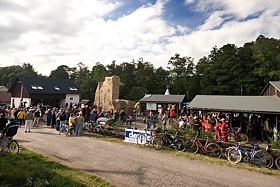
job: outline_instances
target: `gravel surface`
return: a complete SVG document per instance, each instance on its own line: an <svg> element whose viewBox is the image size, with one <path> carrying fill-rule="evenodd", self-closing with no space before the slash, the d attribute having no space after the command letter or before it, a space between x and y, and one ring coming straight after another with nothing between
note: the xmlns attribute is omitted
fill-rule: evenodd
<svg viewBox="0 0 280 187"><path fill-rule="evenodd" d="M51 157L65 165L99 176L114 185L119 187L142 186L162 186L175 186L216 186L258 186L275 187L280 185L280 176L270 176L244 170L232 168L194 160L189 160L185 158L165 153L151 149L143 149L133 146L104 141L95 138L83 136L75 137L71 136L65 137L53 129L48 127L33 127L30 133L24 133L24 128L20 128L15 138L19 143L27 148L43 155Z"/></svg>

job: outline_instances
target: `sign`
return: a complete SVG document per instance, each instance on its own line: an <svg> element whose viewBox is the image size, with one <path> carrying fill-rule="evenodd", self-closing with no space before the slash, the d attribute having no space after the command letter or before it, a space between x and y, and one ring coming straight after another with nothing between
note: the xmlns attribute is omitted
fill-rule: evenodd
<svg viewBox="0 0 280 187"><path fill-rule="evenodd" d="M146 109L149 110L156 110L157 108L156 107L156 103L146 103Z"/></svg>
<svg viewBox="0 0 280 187"><path fill-rule="evenodd" d="M136 139L139 134L142 133L147 133L143 130L139 130L129 129L125 129L125 140L123 141L133 143L137 143L137 139ZM150 132L148 130L147 134L147 138L151 137L150 136Z"/></svg>

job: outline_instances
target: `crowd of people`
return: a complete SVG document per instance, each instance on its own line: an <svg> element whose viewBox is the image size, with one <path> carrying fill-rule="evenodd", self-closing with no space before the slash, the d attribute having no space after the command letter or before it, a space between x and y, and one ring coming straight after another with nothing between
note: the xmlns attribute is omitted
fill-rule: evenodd
<svg viewBox="0 0 280 187"><path fill-rule="evenodd" d="M166 129L166 124L169 122L174 122L178 124L179 128L183 129L187 128L200 129L206 132L214 132L216 140L227 142L229 141L229 133L231 132L244 133L248 136L249 140L265 141L269 141L270 137L277 138L280 127L280 119L277 121L271 121L270 117L265 115L249 114L237 114L222 112L195 113L190 114L189 111L183 109L179 111L179 116L173 111L175 110L169 109L168 111L160 110L160 112L156 112L151 110L146 112L146 114L143 119L143 123L146 123L146 129L150 129L151 124L155 124L157 120L161 120L164 129ZM176 121L173 120L176 119Z"/></svg>

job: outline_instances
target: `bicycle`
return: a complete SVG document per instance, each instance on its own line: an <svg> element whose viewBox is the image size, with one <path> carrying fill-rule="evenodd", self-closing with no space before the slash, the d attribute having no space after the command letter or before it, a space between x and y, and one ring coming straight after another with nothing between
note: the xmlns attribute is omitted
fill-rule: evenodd
<svg viewBox="0 0 280 187"><path fill-rule="evenodd" d="M159 150L163 148L164 147L173 147L175 150L180 151L185 151L185 142L184 138L182 138L178 137L178 132L175 133L175 135L169 134L168 135L167 131L166 129L162 137L160 137L158 136L153 139L153 147L157 150Z"/></svg>
<svg viewBox="0 0 280 187"><path fill-rule="evenodd" d="M241 129L240 127L236 127L232 129L229 129L229 140L233 139L236 142L248 143L249 139L247 135L243 133L241 133Z"/></svg>
<svg viewBox="0 0 280 187"><path fill-rule="evenodd" d="M240 142L238 142L236 146L228 150L228 159L231 163L236 164L240 162L241 162L242 159L254 164L258 166L259 167L264 167L271 168L273 165L273 158L268 152L261 150L259 150L259 148L258 144L251 144L253 147L254 148L250 151L249 152L246 148L242 147Z"/></svg>
<svg viewBox="0 0 280 187"><path fill-rule="evenodd" d="M1 138L0 136L1 144L2 146L2 140L3 142L6 135L8 137L6 146L9 152L13 154L17 154L19 151L19 145L17 141L12 138L16 135L19 125L10 125L12 126L8 126L4 131L1 132ZM5 131L5 134L4 132Z"/></svg>
<svg viewBox="0 0 280 187"><path fill-rule="evenodd" d="M152 131L151 129L150 134L148 133L146 129L145 128L145 133L141 133L137 135L136 140L137 140L137 144L142 144L146 146L146 145L153 144L153 140L157 137L156 133L152 133Z"/></svg>
<svg viewBox="0 0 280 187"><path fill-rule="evenodd" d="M50 183L46 180L48 179L43 179L43 180L38 177L38 174L36 174L32 177L27 178L28 183L31 183L31 187L40 187L38 186L43 187L50 187Z"/></svg>
<svg viewBox="0 0 280 187"><path fill-rule="evenodd" d="M186 141L186 146L185 150L189 152L195 153L199 153L197 152L201 151L211 156L213 156L219 158L221 157L222 153L222 148L216 143L210 143L208 136L205 141L204 146L198 138L200 133L201 132L197 131L196 135L192 140Z"/></svg>
<svg viewBox="0 0 280 187"><path fill-rule="evenodd" d="M275 160L275 165L280 171L280 156L278 156Z"/></svg>
<svg viewBox="0 0 280 187"><path fill-rule="evenodd" d="M12 138L14 137L9 137L6 145L7 149L9 153L15 154L19 153L19 145L17 141ZM1 135L0 140L0 144L1 146L4 137L5 136Z"/></svg>
<svg viewBox="0 0 280 187"><path fill-rule="evenodd" d="M96 125L97 125L95 121L87 121L89 122L85 122L83 127L85 131L90 132L94 132Z"/></svg>

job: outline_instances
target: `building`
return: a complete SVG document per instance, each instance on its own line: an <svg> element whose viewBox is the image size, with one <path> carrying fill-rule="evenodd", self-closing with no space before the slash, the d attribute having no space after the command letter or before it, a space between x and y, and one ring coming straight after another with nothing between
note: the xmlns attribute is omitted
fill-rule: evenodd
<svg viewBox="0 0 280 187"><path fill-rule="evenodd" d="M16 107L24 107L41 105L42 106L59 107L72 106L79 103L81 91L72 80L64 79L57 79L37 77L18 75L15 79L8 91L8 93L11 93L11 106Z"/></svg>
<svg viewBox="0 0 280 187"><path fill-rule="evenodd" d="M4 86L0 86L0 105L9 106L11 101L11 94L7 92L8 90L9 89Z"/></svg>
<svg viewBox="0 0 280 187"><path fill-rule="evenodd" d="M274 95L278 97L279 99L280 97L280 81L270 81L265 87L262 91L260 95L263 96L274 96Z"/></svg>
<svg viewBox="0 0 280 187"><path fill-rule="evenodd" d="M141 113L145 113L150 110L160 113L160 110L164 109L162 110L168 111L169 109L173 109L177 115L178 114L179 114L180 109L186 104L183 103L186 103L186 99L185 95L170 95L169 90L167 89L164 95L156 94L146 94L144 97L139 100L140 110Z"/></svg>

